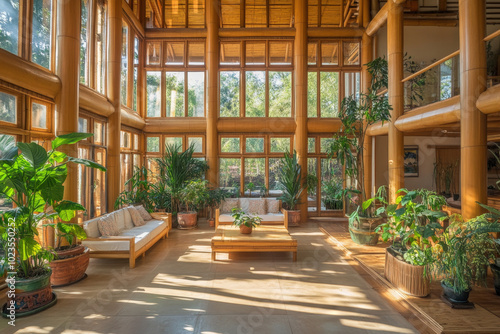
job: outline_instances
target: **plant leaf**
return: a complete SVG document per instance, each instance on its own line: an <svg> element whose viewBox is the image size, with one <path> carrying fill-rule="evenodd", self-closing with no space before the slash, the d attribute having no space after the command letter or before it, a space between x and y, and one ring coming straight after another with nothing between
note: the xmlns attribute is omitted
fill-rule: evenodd
<svg viewBox="0 0 500 334"><path fill-rule="evenodd" d="M75 162L73 163L81 164L85 166L98 169L102 171L106 171L106 168L103 166L95 162L85 159L76 158L72 157L68 157L68 161Z"/></svg>
<svg viewBox="0 0 500 334"><path fill-rule="evenodd" d="M69 221L75 217L76 213L76 211L85 211L85 208L80 204L74 202L68 201L62 201L54 208L56 212L58 212L60 218L64 221Z"/></svg>
<svg viewBox="0 0 500 334"><path fill-rule="evenodd" d="M56 149L62 145L73 144L79 142L79 141L90 137L94 135L90 133L71 133L69 134L61 135L55 138L52 142L52 149Z"/></svg>
<svg viewBox="0 0 500 334"><path fill-rule="evenodd" d="M22 156L36 169L37 169L46 163L48 156L46 150L41 146L35 143L24 143L20 142L17 144L21 152Z"/></svg>

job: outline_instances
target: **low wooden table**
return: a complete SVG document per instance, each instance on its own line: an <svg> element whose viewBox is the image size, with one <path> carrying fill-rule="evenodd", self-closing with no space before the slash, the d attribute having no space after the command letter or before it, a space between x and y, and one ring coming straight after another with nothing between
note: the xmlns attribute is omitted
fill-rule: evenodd
<svg viewBox="0 0 500 334"><path fill-rule="evenodd" d="M293 261L297 261L297 240L292 238L284 226L261 225L255 228L251 234L241 234L238 227L230 225L219 225L211 241L212 253L212 260L216 261L216 253L221 252L293 252Z"/></svg>

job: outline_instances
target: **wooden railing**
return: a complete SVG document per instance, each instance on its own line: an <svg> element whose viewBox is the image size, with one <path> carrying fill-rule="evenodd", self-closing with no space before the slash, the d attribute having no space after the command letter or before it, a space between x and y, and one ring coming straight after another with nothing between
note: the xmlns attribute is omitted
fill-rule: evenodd
<svg viewBox="0 0 500 334"><path fill-rule="evenodd" d="M406 77L402 80L403 83L415 78L427 71L435 67L460 54L460 50L457 50L451 54L447 56L446 56L439 60L414 73Z"/></svg>
<svg viewBox="0 0 500 334"><path fill-rule="evenodd" d="M484 40L486 42L491 40L495 38L496 37L500 36L500 29L491 34L485 37Z"/></svg>

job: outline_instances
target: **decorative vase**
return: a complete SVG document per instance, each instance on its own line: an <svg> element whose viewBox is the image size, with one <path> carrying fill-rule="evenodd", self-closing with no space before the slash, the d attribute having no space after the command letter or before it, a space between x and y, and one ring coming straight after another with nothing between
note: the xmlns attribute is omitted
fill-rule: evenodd
<svg viewBox="0 0 500 334"><path fill-rule="evenodd" d="M467 303L468 299L471 289L457 293L454 291L452 287L447 286L444 282L445 281L441 281L441 285L443 289L443 293L445 298L454 303Z"/></svg>
<svg viewBox="0 0 500 334"><path fill-rule="evenodd" d="M382 224L384 222L384 218L380 216L372 217L360 217L352 222L352 226L349 226L349 230L352 240L356 243L362 245L375 245L378 243L379 235L378 233L374 232L375 228Z"/></svg>
<svg viewBox="0 0 500 334"><path fill-rule="evenodd" d="M197 212L191 211L189 212L180 212L177 214L178 228L181 229L192 229L197 228Z"/></svg>
<svg viewBox="0 0 500 334"><path fill-rule="evenodd" d="M249 227L245 225L240 225L240 233L243 234L251 234L253 229L251 228L253 227Z"/></svg>
<svg viewBox="0 0 500 334"><path fill-rule="evenodd" d="M288 226L296 227L300 226L300 218L301 214L300 210L289 210L288 213Z"/></svg>
<svg viewBox="0 0 500 334"><path fill-rule="evenodd" d="M80 245L71 249L63 251L57 251L58 259L51 262L50 266L52 270L51 282L52 286L66 286L77 282L86 277L85 274L87 268L89 264L89 250L82 245Z"/></svg>

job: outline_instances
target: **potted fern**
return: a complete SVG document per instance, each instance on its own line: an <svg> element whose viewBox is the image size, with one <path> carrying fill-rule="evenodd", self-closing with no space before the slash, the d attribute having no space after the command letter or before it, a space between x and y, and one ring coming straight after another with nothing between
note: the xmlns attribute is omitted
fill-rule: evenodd
<svg viewBox="0 0 500 334"><path fill-rule="evenodd" d="M295 150L293 154L287 152L282 159L281 167L278 171L278 184L283 193L279 198L282 202L285 209L288 210L288 226L299 226L300 220L300 210L295 209L299 203L300 205L300 196L304 190L305 187L302 181L301 172L301 167L298 163L298 159Z"/></svg>

